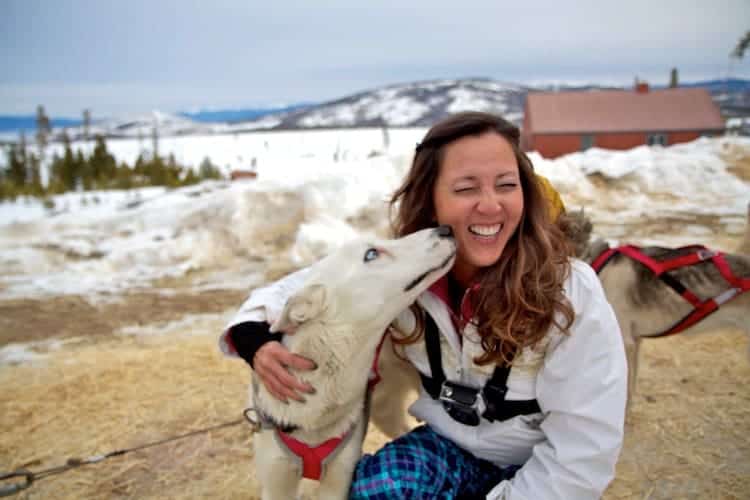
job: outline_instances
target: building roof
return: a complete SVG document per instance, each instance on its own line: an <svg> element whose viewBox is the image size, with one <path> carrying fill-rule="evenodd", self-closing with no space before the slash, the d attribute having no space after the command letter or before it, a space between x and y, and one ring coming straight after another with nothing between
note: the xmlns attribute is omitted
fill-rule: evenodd
<svg viewBox="0 0 750 500"><path fill-rule="evenodd" d="M535 93L528 94L526 104L526 114L529 120L530 133L589 133L647 131L653 132L709 130L723 130L724 124L718 108L707 91L699 88L678 88L639 92L632 90L624 90Z"/></svg>

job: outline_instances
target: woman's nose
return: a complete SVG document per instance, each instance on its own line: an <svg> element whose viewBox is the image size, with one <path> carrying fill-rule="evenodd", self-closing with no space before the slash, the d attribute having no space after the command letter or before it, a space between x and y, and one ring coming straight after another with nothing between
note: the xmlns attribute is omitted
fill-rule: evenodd
<svg viewBox="0 0 750 500"><path fill-rule="evenodd" d="M493 214L499 212L501 208L500 200L494 192L490 192L484 191L481 196L477 203L477 210L481 213Z"/></svg>

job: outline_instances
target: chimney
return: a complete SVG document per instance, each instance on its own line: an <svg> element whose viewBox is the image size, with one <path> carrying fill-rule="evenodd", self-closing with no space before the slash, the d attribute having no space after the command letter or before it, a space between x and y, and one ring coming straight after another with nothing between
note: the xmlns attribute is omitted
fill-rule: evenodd
<svg viewBox="0 0 750 500"><path fill-rule="evenodd" d="M679 81L678 72L677 68L673 68L671 69L670 78L670 82L669 87L672 88L677 88L679 85Z"/></svg>

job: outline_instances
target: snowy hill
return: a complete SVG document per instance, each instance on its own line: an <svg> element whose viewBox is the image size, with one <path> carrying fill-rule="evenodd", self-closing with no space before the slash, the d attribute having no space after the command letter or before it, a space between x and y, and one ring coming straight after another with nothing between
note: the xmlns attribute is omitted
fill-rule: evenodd
<svg viewBox="0 0 750 500"><path fill-rule="evenodd" d="M387 86L355 94L295 111L265 115L262 120L233 124L238 129L297 129L320 128L375 127L419 127L428 126L447 114L465 110L481 110L500 114L518 125L522 123L525 98L529 91L583 91L618 88L594 84L584 85L559 84L540 86L528 86L477 78L468 79L421 81ZM684 86L707 88L726 117L750 116L750 81L744 80L714 81L685 84Z"/></svg>
<svg viewBox="0 0 750 500"><path fill-rule="evenodd" d="M500 114L518 123L522 120L523 104L528 87L482 79L466 79L462 80L439 80L392 85L353 95L281 116L280 124L276 128L364 127L383 126L428 126L444 115L460 111L480 109Z"/></svg>
<svg viewBox="0 0 750 500"><path fill-rule="evenodd" d="M159 136L168 136L202 134L214 132L216 128L214 125L196 122L186 117L155 110L149 113L122 116L93 122L88 131L89 138L99 134L112 138L141 138L146 139L151 137L154 130L158 132ZM65 128L70 140L83 139L85 134L83 126ZM59 138L62 133L62 129L55 129L55 137Z"/></svg>

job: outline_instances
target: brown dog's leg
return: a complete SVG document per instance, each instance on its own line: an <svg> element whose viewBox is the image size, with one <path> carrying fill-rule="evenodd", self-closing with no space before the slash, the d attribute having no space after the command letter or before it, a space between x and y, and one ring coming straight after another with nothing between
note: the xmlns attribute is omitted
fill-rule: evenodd
<svg viewBox="0 0 750 500"><path fill-rule="evenodd" d="M626 327L622 329L622 333L628 368L628 382L627 386L628 392L627 399L626 416L629 410L631 402L635 394L637 375L638 352L639 340L635 331L635 326L634 322L630 322Z"/></svg>

